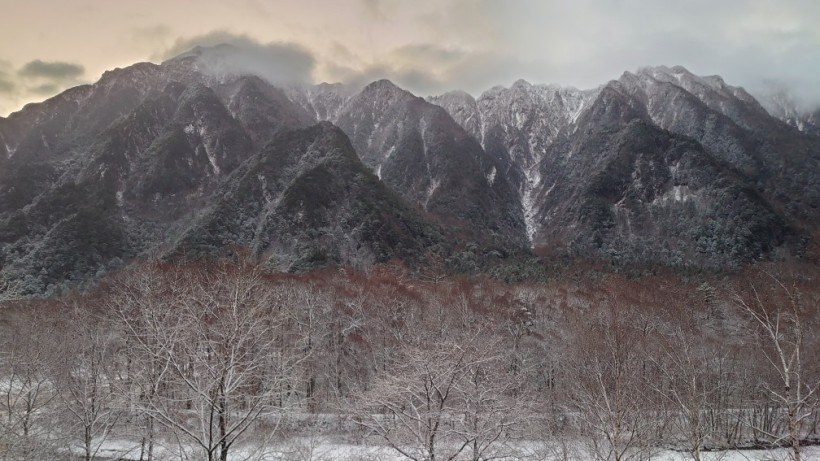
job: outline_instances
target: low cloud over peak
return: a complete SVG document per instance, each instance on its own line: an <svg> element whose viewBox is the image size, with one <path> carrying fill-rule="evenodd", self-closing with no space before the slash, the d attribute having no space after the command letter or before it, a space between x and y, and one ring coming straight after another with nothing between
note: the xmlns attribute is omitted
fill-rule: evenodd
<svg viewBox="0 0 820 461"><path fill-rule="evenodd" d="M82 65L66 62L54 61L56 62L47 62L37 59L27 63L17 72L20 77L41 78L56 81L70 81L83 76L85 70Z"/></svg>
<svg viewBox="0 0 820 461"><path fill-rule="evenodd" d="M820 86L816 77L820 71L820 2L809 0L689 0L682 2L587 0L578 3L561 0L417 0L409 3L392 0L357 0L343 3L333 0L224 2L205 0L196 3L149 0L145 2L107 2L95 6L93 15L66 2L56 2L51 15L44 15L37 2L21 2L14 10L22 19L0 30L0 43L8 44L0 58L14 64L9 68L0 66L0 113L39 98L21 86L37 87L45 92L49 83L62 89L88 76L143 60L162 61L200 46L209 48L226 42L242 51L228 55L217 49L203 53L212 71L256 73L275 83L326 81L364 84L386 77L416 94L427 95L460 88L476 95L495 85L508 85L521 77L534 83L553 83L589 89L628 70L655 63L682 64L698 75L720 74L729 85L742 86L753 93L767 80L785 81L797 101L808 106L820 105Z"/></svg>
<svg viewBox="0 0 820 461"><path fill-rule="evenodd" d="M28 62L18 69L7 61L0 61L0 116L5 112L32 100L40 100L44 97L52 96L64 90L82 83L85 72L84 66L75 63L60 61L45 61L37 59Z"/></svg>
<svg viewBox="0 0 820 461"><path fill-rule="evenodd" d="M300 45L293 43L261 43L247 36L234 34L226 31L214 31L206 34L189 38L178 38L172 46L157 56L158 60L170 59L195 49L205 69L216 74L228 73L257 75L273 83L283 84L300 83L312 83L316 59L310 51Z"/></svg>

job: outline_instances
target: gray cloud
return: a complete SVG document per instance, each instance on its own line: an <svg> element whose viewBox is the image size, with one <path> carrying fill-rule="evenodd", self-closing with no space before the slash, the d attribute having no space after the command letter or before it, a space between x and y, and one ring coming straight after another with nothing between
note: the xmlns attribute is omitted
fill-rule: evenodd
<svg viewBox="0 0 820 461"><path fill-rule="evenodd" d="M345 62L350 63L361 64L361 58L341 43L337 41L332 41L330 45L330 51L334 59L341 60Z"/></svg>
<svg viewBox="0 0 820 461"><path fill-rule="evenodd" d="M43 83L43 84L27 87L27 91L33 94L41 96L51 96L56 94L64 88L56 84L52 83Z"/></svg>
<svg viewBox="0 0 820 461"><path fill-rule="evenodd" d="M239 35L226 31L214 31L207 34L190 38L177 39L173 45L157 56L163 59L168 59L195 49L204 67L215 74L233 73L240 74L253 74L264 78L273 83L311 83L316 60L310 51L296 43L261 43L245 35Z"/></svg>
<svg viewBox="0 0 820 461"><path fill-rule="evenodd" d="M435 53L423 59L417 52L417 67L433 77L443 87L460 87L474 94L497 84L508 84L520 77L536 83L554 83L590 88L617 77L625 70L632 71L647 65L682 65L701 75L720 74L729 84L743 86L752 92L768 79L786 82L798 100L820 103L820 25L820 2L812 0L689 0L685 1L663 0L648 2L644 0L588 0L573 2L561 0L454 0L424 5L417 20L422 42L438 48L469 50L461 56L454 56L442 71L432 72L427 62L435 62ZM387 56L377 61L384 70L396 72L410 65L398 66Z"/></svg>
<svg viewBox="0 0 820 461"><path fill-rule="evenodd" d="M2 75L0 75L0 93L4 93L6 94L13 93L17 87L15 83Z"/></svg>
<svg viewBox="0 0 820 461"><path fill-rule="evenodd" d="M58 81L69 81L74 80L80 77L84 74L85 70L82 65L72 63L55 61L56 62L45 62L38 59L27 63L18 71L18 75L22 77L33 78L40 78Z"/></svg>
<svg viewBox="0 0 820 461"><path fill-rule="evenodd" d="M449 48L444 48L434 44L428 43L417 43L415 44L407 45L397 48L390 54L395 59L408 60L414 64L425 63L437 66L444 65L448 65L463 59L469 54L461 49Z"/></svg>
<svg viewBox="0 0 820 461"><path fill-rule="evenodd" d="M256 73L274 82L310 82L315 74L332 81L362 84L385 77L421 96L459 88L476 95L497 84L508 85L521 77L534 83L555 83L590 88L646 65L682 65L699 75L721 74L728 84L743 86L753 93L768 81L782 82L804 105L820 105L820 2L813 0L581 0L573 2L562 0L417 0L411 3L394 0L354 0L343 9L333 0L286 2L263 0L243 0L228 8L222 2L207 2L196 13L164 4L119 30L141 57L155 51L152 61L167 59L200 46L203 65L215 72ZM70 63L36 61L14 68L0 66L0 102L23 101L36 90L44 91L49 83L64 87L82 77L83 67ZM112 57L109 64L86 62L88 69L123 64ZM178 37L181 31L214 30L203 35ZM15 64L29 61L38 55L15 57ZM94 35L89 50L100 44L99 36ZM83 24L75 18L66 18L66 24ZM96 6L99 11L120 8ZM268 43L274 36L285 42ZM230 53L220 43L235 47ZM288 42L299 38L304 46ZM244 31L244 35L222 28Z"/></svg>
<svg viewBox="0 0 820 461"><path fill-rule="evenodd" d="M132 47L144 50L155 50L165 48L174 38L173 30L169 24L160 23L142 27L137 27L132 29L129 35L129 41Z"/></svg>
<svg viewBox="0 0 820 461"><path fill-rule="evenodd" d="M0 61L0 93L8 96L16 92L17 88L17 85L13 78L11 74L11 65L4 61Z"/></svg>
<svg viewBox="0 0 820 461"><path fill-rule="evenodd" d="M360 0L366 11L376 19L387 19L383 10L383 3L379 0Z"/></svg>
<svg viewBox="0 0 820 461"><path fill-rule="evenodd" d="M0 93L3 97L0 106L0 111L4 112L20 106L27 102L53 96L69 87L78 84L85 71L83 66L67 62L48 62L37 59L29 62L16 70L10 62L0 61Z"/></svg>
<svg viewBox="0 0 820 461"><path fill-rule="evenodd" d="M346 83L355 87L362 87L371 82L385 78L390 80L399 86L412 92L418 95L426 95L439 93L443 91L447 88L447 83L431 73L420 69L397 69L382 65L376 65L367 68L362 71L351 73L349 77L343 80Z"/></svg>
<svg viewBox="0 0 820 461"><path fill-rule="evenodd" d="M420 95L439 93L447 85L442 79L422 66L416 66L399 64L385 60L368 64L361 68L356 68L333 61L325 62L323 66L325 73L330 76L332 81L338 81L354 87L362 87L374 81L381 79L388 79L403 88Z"/></svg>
<svg viewBox="0 0 820 461"><path fill-rule="evenodd" d="M421 96L433 95L457 89L476 95L498 84L508 84L522 78L538 81L538 76L544 73L543 66L523 61L511 56L488 52L472 52L457 48L446 48L430 43L419 43L396 48L377 61L357 69L335 61L325 62L323 66L324 72L337 80L355 87L361 87L375 80L387 78L401 87ZM358 56L343 52L345 62L360 62Z"/></svg>

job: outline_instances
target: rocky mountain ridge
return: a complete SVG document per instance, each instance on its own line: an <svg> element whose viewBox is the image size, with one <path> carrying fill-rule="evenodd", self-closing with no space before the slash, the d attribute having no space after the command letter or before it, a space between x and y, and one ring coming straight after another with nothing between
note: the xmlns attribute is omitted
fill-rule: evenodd
<svg viewBox="0 0 820 461"><path fill-rule="evenodd" d="M682 68L645 68L588 91L518 81L509 88L494 87L476 99L463 91L422 99L383 79L358 90L342 85L276 86L257 76L214 73L195 50L160 64L142 63L108 72L96 84L77 87L0 120L0 277L29 294L50 293L67 286L81 286L135 258L179 259L225 257L244 250L273 269L295 271L330 264L350 264L361 268L396 257L415 268L430 258L444 261L449 270L490 273L506 278L528 277L536 264L530 248L547 248L555 254L599 258L618 263L728 268L759 258L798 257L818 223L819 138L774 118L746 92L715 77L697 77Z"/></svg>
<svg viewBox="0 0 820 461"><path fill-rule="evenodd" d="M509 88L496 87L476 99L456 92L433 98L465 125L488 152L510 160L509 176L518 179L518 192L527 219L528 233L534 246L559 246L626 260L652 259L677 264L694 261L703 266L725 266L739 256L746 261L793 245L807 229L816 228L820 198L817 177L820 142L815 137L801 133L772 116L745 90L728 85L719 77L697 77L681 67L653 67L625 74L594 90L583 92L574 89L518 82ZM686 146L688 155L654 158L669 145ZM729 221L737 221L743 231L735 232L717 222L720 213ZM538 128L522 129L533 120ZM638 151L623 152L622 144ZM767 243L750 241L762 237ZM504 101L496 106L487 101Z"/></svg>
<svg viewBox="0 0 820 461"><path fill-rule="evenodd" d="M814 103L803 101L797 97L784 85L772 82L759 91L758 96L761 104L772 116L781 120L787 124L798 129L799 131L816 135L820 135L820 108L815 100Z"/></svg>

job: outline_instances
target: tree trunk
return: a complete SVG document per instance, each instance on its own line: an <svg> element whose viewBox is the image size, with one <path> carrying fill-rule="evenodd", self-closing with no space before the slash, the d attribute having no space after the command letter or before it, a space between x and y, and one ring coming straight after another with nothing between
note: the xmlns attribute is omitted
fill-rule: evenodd
<svg viewBox="0 0 820 461"><path fill-rule="evenodd" d="M91 431L89 426L86 426L84 430L84 439L85 457L85 461L91 461L92 457L91 450Z"/></svg>
<svg viewBox="0 0 820 461"><path fill-rule="evenodd" d="M218 418L220 442L219 441L220 449L220 461L227 461L229 449L227 438L227 402L224 387L225 378L222 376L219 389L219 403Z"/></svg>
<svg viewBox="0 0 820 461"><path fill-rule="evenodd" d="M148 426L147 430L148 434L148 444L147 461L153 461L153 450L154 444L153 440L154 436L154 420L153 416L148 416Z"/></svg>
<svg viewBox="0 0 820 461"><path fill-rule="evenodd" d="M790 385L785 387L785 394L788 404L789 432L792 451L792 456L794 461L801 461L800 442L800 436L796 404L792 401Z"/></svg>

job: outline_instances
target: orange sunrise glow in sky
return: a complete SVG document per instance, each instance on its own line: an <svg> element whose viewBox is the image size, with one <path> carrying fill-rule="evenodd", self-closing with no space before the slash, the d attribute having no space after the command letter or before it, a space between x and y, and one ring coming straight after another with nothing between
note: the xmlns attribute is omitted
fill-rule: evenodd
<svg viewBox="0 0 820 461"><path fill-rule="evenodd" d="M497 84L508 85L521 77L535 83L556 83L588 88L618 77L624 71L647 65L684 65L697 74L720 74L730 83L753 89L770 80L788 85L807 103L820 103L820 2L809 0L776 1L632 0L540 0L406 0L236 0L113 1L0 0L3 16L0 25L0 117L20 109L25 103L44 100L71 86L96 81L103 71L143 61L159 62L199 45L234 44L274 66L297 69L308 83L327 81L362 83L385 77L419 95L430 95L458 88L476 94Z"/></svg>

